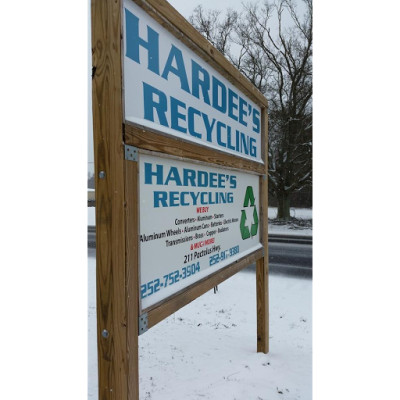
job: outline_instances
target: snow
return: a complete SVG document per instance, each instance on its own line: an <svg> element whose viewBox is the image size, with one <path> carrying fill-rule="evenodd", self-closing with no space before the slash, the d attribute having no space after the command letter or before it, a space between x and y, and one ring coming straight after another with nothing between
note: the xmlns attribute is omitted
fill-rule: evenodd
<svg viewBox="0 0 400 400"><path fill-rule="evenodd" d="M308 208L290 208L290 213L291 217L297 218L300 219L312 219L312 209ZM277 217L277 211L278 211L277 207L268 207L268 217L274 219Z"/></svg>
<svg viewBox="0 0 400 400"><path fill-rule="evenodd" d="M271 234L287 235L294 236L312 236L312 228L307 227L307 228L296 226L296 229L294 229L292 224L276 225L278 224L269 223L268 228L268 233ZM312 220L312 209L308 208L291 208L290 213L291 217L298 219L308 220ZM277 207L268 207L268 219L276 219L277 215Z"/></svg>
<svg viewBox="0 0 400 400"><path fill-rule="evenodd" d="M88 260L88 398L98 400L97 367L97 335L96 328L97 324L96 319L96 276L95 272L96 268L96 261L95 257L89 257ZM89 249L89 252L95 255L95 249Z"/></svg>
<svg viewBox="0 0 400 400"><path fill-rule="evenodd" d="M94 207L88 207L88 226L94 226L96 225L96 221L95 212L96 208Z"/></svg>
<svg viewBox="0 0 400 400"><path fill-rule="evenodd" d="M311 313L312 295L312 280L270 275L270 351L267 355L256 352L256 293L254 269L250 268L240 272L220 285L217 294L210 291L161 322L139 337L139 364L140 400L193 400L197 399L214 400L220 399L233 400L269 400L278 399L307 400L312 398L312 317ZM90 255L88 264L89 270L89 327L88 398L97 400L96 318L95 307L95 257Z"/></svg>
<svg viewBox="0 0 400 400"><path fill-rule="evenodd" d="M272 235L273 234L292 236L312 236L312 230L311 228L297 229L293 229L291 226L287 225L279 225L269 224L268 229L268 233Z"/></svg>

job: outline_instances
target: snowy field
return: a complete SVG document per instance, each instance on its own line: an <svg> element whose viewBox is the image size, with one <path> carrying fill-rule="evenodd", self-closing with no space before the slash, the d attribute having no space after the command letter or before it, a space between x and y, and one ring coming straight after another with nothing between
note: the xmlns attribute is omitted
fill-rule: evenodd
<svg viewBox="0 0 400 400"><path fill-rule="evenodd" d="M269 223L268 230L269 234L273 234L303 236L312 236L312 227L301 227L296 224L285 224L281 225L279 224ZM290 208L290 214L292 218L296 218L298 220L312 220L312 209L298 208ZM277 215L277 207L268 207L268 217L271 221L271 219L276 219Z"/></svg>
<svg viewBox="0 0 400 400"><path fill-rule="evenodd" d="M272 400L277 399L308 400L312 398L312 280L270 275L270 351L268 355L256 353L256 302L255 271L245 269L220 285L217 294L210 291L160 323L139 337L139 356L140 400ZM95 296L95 257L90 255L88 263L89 271L89 312L88 399L97 399L96 319Z"/></svg>
<svg viewBox="0 0 400 400"><path fill-rule="evenodd" d="M290 213L291 217L297 218L300 219L312 219L312 209L308 208L290 208ZM277 216L277 211L278 211L277 207L268 207L268 217L271 219L275 219Z"/></svg>

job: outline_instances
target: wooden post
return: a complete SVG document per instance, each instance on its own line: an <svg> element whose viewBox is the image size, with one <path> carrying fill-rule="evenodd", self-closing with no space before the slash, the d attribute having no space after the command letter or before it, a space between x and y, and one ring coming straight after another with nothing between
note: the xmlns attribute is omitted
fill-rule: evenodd
<svg viewBox="0 0 400 400"><path fill-rule="evenodd" d="M256 262L256 276L257 298L257 352L269 353L269 298L268 275L268 150L268 118L266 108L262 108L261 123L263 158L265 162L265 175L260 177L260 206L261 210L260 215L261 226L260 239L264 247L264 257L260 259Z"/></svg>
<svg viewBox="0 0 400 400"><path fill-rule="evenodd" d="M138 337L139 328L138 324L139 316L139 262L138 255L139 251L138 230L139 225L138 202L139 185L138 182L138 163L133 161L125 161L126 182L125 186L126 212L126 277L127 311L127 344L128 370L129 374L128 379L128 400L138 400L139 396Z"/></svg>
<svg viewBox="0 0 400 400"><path fill-rule="evenodd" d="M126 258L125 168L123 138L121 37L121 24L122 0L92 0L91 9L92 43L92 63L93 67L92 86L93 120L96 188L96 266L97 318L99 399L138 400L138 390L131 390L132 385L138 387L137 329L138 310L134 307L130 312L134 313L127 318L127 306L128 302L127 287ZM133 349L131 359L129 355L129 348Z"/></svg>

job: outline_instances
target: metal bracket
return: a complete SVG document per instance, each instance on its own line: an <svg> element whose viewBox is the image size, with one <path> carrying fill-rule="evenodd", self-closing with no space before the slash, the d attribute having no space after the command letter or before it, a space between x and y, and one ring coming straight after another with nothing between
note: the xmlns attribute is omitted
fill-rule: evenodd
<svg viewBox="0 0 400 400"><path fill-rule="evenodd" d="M125 145L125 160L136 161L137 163L138 159L138 150L136 147L128 145Z"/></svg>
<svg viewBox="0 0 400 400"><path fill-rule="evenodd" d="M140 335L144 333L148 330L148 315L149 314L145 313L140 316L139 317L139 332L138 334Z"/></svg>

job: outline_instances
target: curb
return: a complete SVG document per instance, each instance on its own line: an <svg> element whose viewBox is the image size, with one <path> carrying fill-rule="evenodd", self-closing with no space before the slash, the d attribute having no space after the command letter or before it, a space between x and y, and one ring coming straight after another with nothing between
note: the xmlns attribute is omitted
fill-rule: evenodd
<svg viewBox="0 0 400 400"><path fill-rule="evenodd" d="M296 235L274 234L269 234L268 237L268 242L275 242L286 243L297 244L312 245L313 240L311 235L306 235Z"/></svg>

